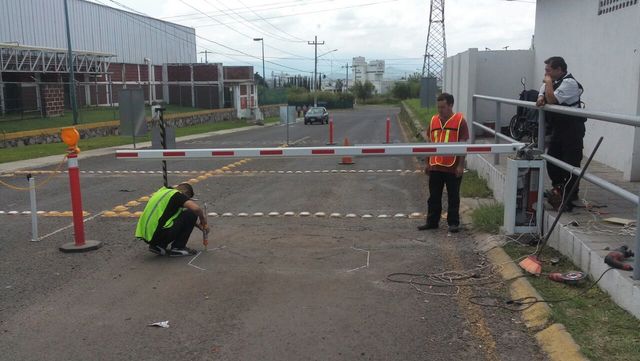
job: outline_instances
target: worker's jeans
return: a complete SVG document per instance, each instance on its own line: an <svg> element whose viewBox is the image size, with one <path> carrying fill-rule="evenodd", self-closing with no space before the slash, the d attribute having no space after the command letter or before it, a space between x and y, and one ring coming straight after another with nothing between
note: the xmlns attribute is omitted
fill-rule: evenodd
<svg viewBox="0 0 640 361"><path fill-rule="evenodd" d="M460 188L462 177L458 177L453 173L434 171L429 172L429 196L428 203L427 224L437 226L441 217L442 207L442 196L445 185L447 189L448 206L447 221L449 226L459 226L460 220L459 215L460 193Z"/></svg>
<svg viewBox="0 0 640 361"><path fill-rule="evenodd" d="M155 233L153 238L150 243L152 245L156 245L166 249L170 243L172 248L184 248L188 242L190 234L195 226L198 217L191 210L186 209L174 220L173 227L158 229Z"/></svg>

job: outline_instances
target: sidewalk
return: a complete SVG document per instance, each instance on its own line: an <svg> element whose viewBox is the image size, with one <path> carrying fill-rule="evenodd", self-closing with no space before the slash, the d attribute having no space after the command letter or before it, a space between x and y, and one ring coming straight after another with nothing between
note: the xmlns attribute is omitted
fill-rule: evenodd
<svg viewBox="0 0 640 361"><path fill-rule="evenodd" d="M596 280L609 266L604 263L604 258L609 251L624 245L633 250L635 246L635 238L636 226L630 227L607 222L602 219L616 217L633 220L635 225L637 210L636 205L582 179L580 186L580 199L593 207L590 211L585 208L574 208L573 212L564 212L550 237L548 245L560 252ZM636 317L640 319L640 282L632 279L633 272L616 269L606 273L598 284L601 289L607 292L616 303ZM502 202L507 156L502 154L499 165L493 165L494 155L474 155L467 157L467 167L475 170L488 181L489 185L494 191L494 197ZM587 172L619 186L635 194L640 193L640 183L623 181L622 172L592 160ZM558 214L546 205L543 222L545 235ZM633 266L633 257L625 261ZM549 189L551 184L546 184L544 189ZM547 183L549 177L545 177Z"/></svg>

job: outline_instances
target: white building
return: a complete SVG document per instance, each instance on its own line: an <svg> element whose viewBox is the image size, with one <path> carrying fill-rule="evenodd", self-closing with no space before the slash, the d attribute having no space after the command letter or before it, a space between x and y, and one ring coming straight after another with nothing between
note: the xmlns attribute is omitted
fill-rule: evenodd
<svg viewBox="0 0 640 361"><path fill-rule="evenodd" d="M354 81L359 81L363 83L367 81L371 82L375 88L375 92L379 94L385 94L390 88L387 82L384 81L385 67L385 60L373 60L367 63L364 57L354 57L352 63L353 65Z"/></svg>
<svg viewBox="0 0 640 361"><path fill-rule="evenodd" d="M640 114L640 30L640 2L636 0L562 0L537 0L534 42L531 50L511 51L492 51L480 52L474 48L446 59L443 90L454 94L457 109L470 114L472 94L479 94L502 97L515 98L522 88L518 80L523 76L528 79L527 88L538 89L544 74L544 60L552 56L562 56L568 64L568 69L585 88L582 100L589 110L635 115ZM639 128L591 120L587 124L587 132L585 138L585 153L589 152L602 134L605 138L595 157L598 161L623 171L626 180L640 180L640 132ZM495 104L478 102L478 120L495 119ZM502 121L508 120L515 112L514 108L502 106Z"/></svg>

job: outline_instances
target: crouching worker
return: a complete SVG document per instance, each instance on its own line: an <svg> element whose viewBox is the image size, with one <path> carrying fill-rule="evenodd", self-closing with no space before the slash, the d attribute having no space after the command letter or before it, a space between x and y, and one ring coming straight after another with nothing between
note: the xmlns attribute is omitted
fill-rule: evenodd
<svg viewBox="0 0 640 361"><path fill-rule="evenodd" d="M154 193L147 204L137 224L135 236L149 243L149 251L161 255L167 255L175 257L193 255L198 252L185 246L194 227L208 233L208 224L203 210L191 199L194 195L193 187L187 183L182 183L174 188L163 187ZM171 248L167 249L170 244Z"/></svg>

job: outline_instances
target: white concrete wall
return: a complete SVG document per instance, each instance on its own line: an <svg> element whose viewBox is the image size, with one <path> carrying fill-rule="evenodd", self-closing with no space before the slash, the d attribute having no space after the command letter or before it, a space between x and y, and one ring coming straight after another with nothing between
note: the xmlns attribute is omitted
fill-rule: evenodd
<svg viewBox="0 0 640 361"><path fill-rule="evenodd" d="M535 78L542 80L544 72L544 60L552 56L562 56L568 64L568 70L586 87L582 99L586 104L587 109L592 110L635 115L640 114L640 35L640 4L634 5L602 15L598 15L599 0L537 0L535 32ZM604 140L595 158L601 162L623 171L626 180L640 180L640 131L629 126L617 125L600 121L590 120L587 124L584 153L589 154L600 135L605 136Z"/></svg>
<svg viewBox="0 0 640 361"><path fill-rule="evenodd" d="M462 111L470 120L472 116L472 95L477 94L516 99L523 88L519 80L523 77L527 78L527 88L537 88L539 84L532 81L533 63L533 50L481 51L473 48L466 51L447 58L444 65L444 76L443 91L450 93L454 96L456 104L454 108L458 111ZM496 121L496 107L494 102L478 100L478 107L475 121ZM501 124L505 127L516 111L515 106L501 105Z"/></svg>
<svg viewBox="0 0 640 361"><path fill-rule="evenodd" d="M516 50L506 51L479 51L477 57L477 83L476 94L507 98L517 99L523 88L520 82L522 77L526 78L526 83L527 89L535 88L539 88L539 82L533 80L533 66L534 58L533 51L529 50ZM496 116L496 106L494 102L484 101L477 101L478 121L495 120ZM516 112L516 107L504 104L501 107L501 126L507 126L510 119Z"/></svg>

